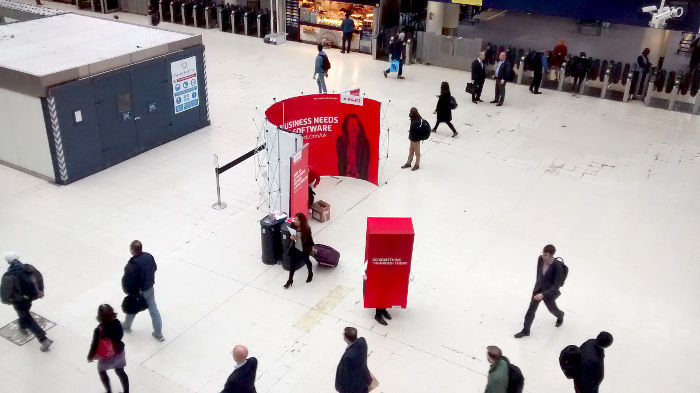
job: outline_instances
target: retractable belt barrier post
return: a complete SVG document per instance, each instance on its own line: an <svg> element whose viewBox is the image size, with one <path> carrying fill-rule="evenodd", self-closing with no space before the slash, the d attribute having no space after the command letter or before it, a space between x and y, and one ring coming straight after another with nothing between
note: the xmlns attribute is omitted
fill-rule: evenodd
<svg viewBox="0 0 700 393"><path fill-rule="evenodd" d="M408 39L406 45L406 59L405 65L413 64L412 63L411 58L413 41L411 40L413 39Z"/></svg>
<svg viewBox="0 0 700 393"><path fill-rule="evenodd" d="M634 92L635 87L636 89L636 84L635 82L634 87L632 82L635 69L633 68L628 72L627 77L627 81L623 97L623 102L627 103L630 99L630 91Z"/></svg>
<svg viewBox="0 0 700 393"><path fill-rule="evenodd" d="M648 73L648 77L647 75L648 80L646 88L644 92L645 96L644 97L644 105L649 107L651 103L652 93L654 89L654 82L656 79L656 77L658 70L654 69L652 72Z"/></svg>
<svg viewBox="0 0 700 393"><path fill-rule="evenodd" d="M566 71L567 62L565 61L564 61L561 66L559 72L559 82L557 90L561 92L562 90L563 92L563 87Z"/></svg>
<svg viewBox="0 0 700 393"><path fill-rule="evenodd" d="M518 72L517 83L518 85L522 84L522 82L524 70L525 56L522 56L520 60L520 62L518 66Z"/></svg>
<svg viewBox="0 0 700 393"><path fill-rule="evenodd" d="M680 76L677 76L675 80L674 86L673 90L669 99L668 110L673 110L675 103L678 98L679 92Z"/></svg>
<svg viewBox="0 0 700 393"><path fill-rule="evenodd" d="M227 204L221 201L220 184L219 178L221 174L253 156L260 151L265 150L265 144L257 147L248 152L234 160L228 163L222 167L219 167L218 156L214 153L215 169L216 182L217 194L217 202L212 205L212 208L219 210L226 208Z"/></svg>
<svg viewBox="0 0 700 393"><path fill-rule="evenodd" d="M610 76L612 67L612 63L611 65L609 65L605 72L601 94L600 98L602 99L606 98L608 87L609 89L610 83Z"/></svg>

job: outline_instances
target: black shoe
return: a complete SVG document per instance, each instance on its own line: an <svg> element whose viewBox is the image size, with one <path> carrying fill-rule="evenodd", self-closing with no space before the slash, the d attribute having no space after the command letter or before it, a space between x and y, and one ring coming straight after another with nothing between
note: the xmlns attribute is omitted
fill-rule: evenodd
<svg viewBox="0 0 700 393"><path fill-rule="evenodd" d="M538 91L534 91L533 94L542 94L542 93Z"/></svg>
<svg viewBox="0 0 700 393"><path fill-rule="evenodd" d="M453 133L452 137L455 138L458 134L458 132L457 131L453 132Z"/></svg>
<svg viewBox="0 0 700 393"><path fill-rule="evenodd" d="M529 91L532 93L534 93L533 90L533 88L531 87L529 87Z"/></svg>
<svg viewBox="0 0 700 393"><path fill-rule="evenodd" d="M555 324L556 327L558 327L562 326L564 319L563 315L562 317L558 318Z"/></svg>
<svg viewBox="0 0 700 393"><path fill-rule="evenodd" d="M530 335L530 332L526 330L522 330L514 335L514 338L518 339L521 338L525 337Z"/></svg>
<svg viewBox="0 0 700 393"><path fill-rule="evenodd" d="M400 75L396 77L398 78L396 79L406 79L402 76Z"/></svg>
<svg viewBox="0 0 700 393"><path fill-rule="evenodd" d="M402 167L401 165L401 169L411 168L410 167L412 166L411 163L408 163L404 164Z"/></svg>
<svg viewBox="0 0 700 393"><path fill-rule="evenodd" d="M392 320L392 318L388 312L387 310L383 310L383 313L382 313L385 318L389 320Z"/></svg>
<svg viewBox="0 0 700 393"><path fill-rule="evenodd" d="M307 283L311 282L313 278L313 273L309 273L308 278L307 276L306 283Z"/></svg>
<svg viewBox="0 0 700 393"><path fill-rule="evenodd" d="M496 100L494 100L489 103L498 103L498 101Z"/></svg>
<svg viewBox="0 0 700 393"><path fill-rule="evenodd" d="M499 103L495 106L502 106L503 104L504 103Z"/></svg>
<svg viewBox="0 0 700 393"><path fill-rule="evenodd" d="M383 71L383 74L386 79L387 77L387 73L388 75L387 71Z"/></svg>
<svg viewBox="0 0 700 393"><path fill-rule="evenodd" d="M285 289L287 289L292 286L293 282L292 280L288 280L286 284L284 286Z"/></svg>
<svg viewBox="0 0 700 393"><path fill-rule="evenodd" d="M383 319L382 315L375 315L375 320L380 324L384 326L386 326L389 324Z"/></svg>
<svg viewBox="0 0 700 393"><path fill-rule="evenodd" d="M476 100L479 102L485 102L479 98L479 99Z"/></svg>
<svg viewBox="0 0 700 393"><path fill-rule="evenodd" d="M478 101L476 100L472 100L472 103L477 104L478 104Z"/></svg>

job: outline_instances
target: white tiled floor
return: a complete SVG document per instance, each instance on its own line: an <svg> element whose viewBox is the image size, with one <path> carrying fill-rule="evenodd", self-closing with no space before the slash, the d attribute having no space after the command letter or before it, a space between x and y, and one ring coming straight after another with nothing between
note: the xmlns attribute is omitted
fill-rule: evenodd
<svg viewBox="0 0 700 393"><path fill-rule="evenodd" d="M229 354L234 343L245 343L260 361L257 386L260 393L332 392L336 364L345 347L340 335L344 325L358 326L370 345L369 366L381 382L379 392L482 392L488 367L483 356L487 345L496 344L525 372L527 393L573 391L557 365L558 351L568 344L579 344L605 328L616 337L606 356L606 378L600 392L690 393L700 384L693 362L698 357L700 222L700 117L547 91L535 98L522 86L509 86L505 107L470 104L462 90L468 78L465 73L418 65L406 66L406 80L384 79L380 71L387 66L364 55L329 52L333 66L328 85L336 91L356 86L385 103L391 138L386 185L379 188L359 181L324 178L318 196L334 205L330 224L313 224L316 241L336 247L343 254L338 269L318 269L311 285L299 280L290 291L281 288L287 276L281 267L261 264L256 188L251 160L222 175L223 198L230 206L221 212L210 209L215 197L212 153L228 162L255 145L256 122L272 100L315 90L312 69L315 47L293 43L270 47L257 39L163 24L165 28L204 34L212 126L66 187L58 187L0 166L0 250L12 249L44 271L48 296L35 304L34 311L59 324L48 333L56 341L50 353L40 353L34 341L20 348L0 339L0 391L11 393L102 392L94 365L85 361L97 306L101 303L121 304L120 278L130 240L140 238L159 263L156 290L167 340L161 344L151 338L149 316L138 316L132 333L125 339L133 393L219 392L233 364ZM396 312L388 328L375 324L372 311L362 309L359 270L363 257L365 216L413 216L416 233L414 260L415 281L411 284L408 309ZM540 248L549 241L556 245L572 270L559 303L567 314L564 326L556 330L553 317L542 306L528 339L517 341L511 337L521 326ZM461 136L452 140L446 128L425 143L421 171L399 171L407 152L407 110L413 105L429 116L442 80L448 80L461 104L454 117ZM336 306L319 314L311 310L331 293L347 293ZM11 307L0 307L0 326L16 318ZM143 22L145 17L120 13L121 20ZM493 97L490 83L483 97ZM319 321L308 329L309 316Z"/></svg>

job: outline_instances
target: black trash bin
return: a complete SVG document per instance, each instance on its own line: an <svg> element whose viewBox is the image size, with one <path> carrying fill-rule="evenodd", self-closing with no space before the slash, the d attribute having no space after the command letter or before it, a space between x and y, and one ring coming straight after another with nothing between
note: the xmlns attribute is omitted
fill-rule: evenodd
<svg viewBox="0 0 700 393"><path fill-rule="evenodd" d="M282 257L282 237L280 232L282 224L286 221L286 217L276 220L266 216L260 221L261 229L262 259L263 263L270 265L276 264Z"/></svg>

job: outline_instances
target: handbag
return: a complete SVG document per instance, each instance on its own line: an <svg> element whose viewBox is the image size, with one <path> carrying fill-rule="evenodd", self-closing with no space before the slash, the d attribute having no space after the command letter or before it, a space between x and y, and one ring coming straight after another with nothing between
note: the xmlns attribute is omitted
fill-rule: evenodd
<svg viewBox="0 0 700 393"><path fill-rule="evenodd" d="M148 305L144 297L140 294L130 294L126 296L123 300L122 305L122 311L127 314L136 314L147 309Z"/></svg>
<svg viewBox="0 0 700 393"><path fill-rule="evenodd" d="M390 68L390 72L398 72L399 66L399 60L393 60L391 63Z"/></svg>
<svg viewBox="0 0 700 393"><path fill-rule="evenodd" d="M99 339L97 348L95 354L98 359L108 359L116 355L116 350L115 352L113 341L109 338L104 336L104 332L103 328L99 325Z"/></svg>
<svg viewBox="0 0 700 393"><path fill-rule="evenodd" d="M379 386L379 382L374 375L370 372L371 382L368 388L368 391L371 391L375 389Z"/></svg>
<svg viewBox="0 0 700 393"><path fill-rule="evenodd" d="M475 87L474 83L467 83L465 91L469 94L474 94L475 88Z"/></svg>

